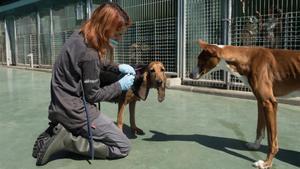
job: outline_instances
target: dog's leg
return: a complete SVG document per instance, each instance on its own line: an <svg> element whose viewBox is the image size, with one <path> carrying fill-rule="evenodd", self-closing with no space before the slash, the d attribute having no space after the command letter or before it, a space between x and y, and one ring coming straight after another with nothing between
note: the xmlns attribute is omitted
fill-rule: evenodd
<svg viewBox="0 0 300 169"><path fill-rule="evenodd" d="M118 129L119 127L122 131L123 127L123 120L125 108L125 106L124 102L119 102L118 105L118 112L117 119L117 123Z"/></svg>
<svg viewBox="0 0 300 169"><path fill-rule="evenodd" d="M264 99L262 105L263 103L264 114L265 112L266 123L268 139L268 143L269 151L267 157L268 158L264 161L260 160L254 163L255 166L261 168L259 169L263 169L270 168L272 165L272 161L274 157L277 153L279 148L278 149L277 130L277 102L275 98L273 97L269 97L271 98Z"/></svg>
<svg viewBox="0 0 300 169"><path fill-rule="evenodd" d="M273 158L277 153L279 149L278 143L277 130L277 102L275 98L271 98L267 101L264 102L264 108L266 108L266 121L268 137L268 142L269 150L267 158L265 162L265 164L270 166L271 168Z"/></svg>
<svg viewBox="0 0 300 169"><path fill-rule="evenodd" d="M250 142L246 144L247 147L252 150L258 150L260 148L261 142L264 139L265 135L265 129L266 125L265 120L265 116L263 108L262 103L261 101L257 101L258 111L257 124L256 137L256 141L255 139L254 143L250 143Z"/></svg>
<svg viewBox="0 0 300 169"><path fill-rule="evenodd" d="M129 103L130 120L130 124L132 133L140 135L146 134L142 131L144 130L142 130L136 126L135 119L135 111L136 101L133 101Z"/></svg>

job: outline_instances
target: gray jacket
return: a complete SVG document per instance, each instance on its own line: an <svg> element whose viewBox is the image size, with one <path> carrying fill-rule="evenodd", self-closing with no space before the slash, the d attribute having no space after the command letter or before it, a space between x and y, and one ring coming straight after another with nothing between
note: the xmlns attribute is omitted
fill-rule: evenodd
<svg viewBox="0 0 300 169"><path fill-rule="evenodd" d="M100 113L95 104L96 103L102 101L108 101L118 96L122 93L120 84L116 82L110 85L100 88L100 79L99 79L101 71L108 70L117 72L119 71L117 65L113 65L106 61L105 63L100 62L97 51L95 49L88 47L79 31L75 31L64 45L53 67L51 83L51 101L49 107L49 120L60 123L68 129L71 130L78 129L86 125L87 120L83 103L81 82L82 80L86 100L88 101L87 107L89 111L89 116L92 122Z"/></svg>

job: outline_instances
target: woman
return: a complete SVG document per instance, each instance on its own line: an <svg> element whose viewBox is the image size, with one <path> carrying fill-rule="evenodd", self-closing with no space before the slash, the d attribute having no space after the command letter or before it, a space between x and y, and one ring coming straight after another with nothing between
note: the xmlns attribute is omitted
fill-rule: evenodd
<svg viewBox="0 0 300 169"><path fill-rule="evenodd" d="M40 135L35 143L33 151L33 156L37 158L37 165L42 165L48 162L51 155L59 151L64 150L70 151L84 155L89 155L88 132L90 127L93 138L93 144L95 157L100 158L118 158L127 156L130 149L130 142L123 132L116 127L112 120L98 110L95 103L102 101L108 101L120 95L122 91L127 90L132 86L135 73L134 69L130 66L125 64L115 65L105 59L105 56L111 54L114 45L118 42L131 23L130 19L124 10L114 3L105 3L96 9L89 20L81 27L80 31L75 31L69 39L64 45L53 67L51 83L51 100L49 108L49 115L50 125L47 130ZM113 71L117 73L127 74L116 83L100 88L100 78L101 71ZM90 126L86 125L90 122Z"/></svg>

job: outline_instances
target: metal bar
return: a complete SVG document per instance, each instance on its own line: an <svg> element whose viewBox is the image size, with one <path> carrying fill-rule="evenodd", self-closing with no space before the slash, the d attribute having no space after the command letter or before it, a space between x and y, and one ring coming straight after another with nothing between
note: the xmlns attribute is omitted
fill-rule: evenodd
<svg viewBox="0 0 300 169"><path fill-rule="evenodd" d="M38 10L37 12L37 16L36 14L37 20L36 24L37 22L37 41L38 55L38 63L36 64L41 65L41 50L40 43L41 42L40 38L41 40L40 35L41 31L40 33L41 30L40 25L40 14Z"/></svg>
<svg viewBox="0 0 300 169"><path fill-rule="evenodd" d="M221 39L221 44L228 44L228 38L229 34L228 36L229 27L228 22L229 22L228 13L228 0L223 0L221 3L221 11L222 25L221 23L222 30L221 28L222 32Z"/></svg>
<svg viewBox="0 0 300 169"><path fill-rule="evenodd" d="M87 18L88 20L91 16L93 7L92 0L86 0L86 6L87 6L86 10Z"/></svg>
<svg viewBox="0 0 300 169"><path fill-rule="evenodd" d="M228 0L228 35L227 44L230 45L231 45L232 31L231 32L232 18L232 0Z"/></svg>
<svg viewBox="0 0 300 169"><path fill-rule="evenodd" d="M183 73L183 67L187 66L183 64L183 57L181 56L182 54L182 49L184 49L184 47L182 43L182 18L184 18L184 14L182 8L182 4L183 4L181 0L178 0L177 3L178 4L177 7L178 12L177 19L177 61L178 59L177 68L177 75L182 76L180 77L184 78Z"/></svg>
<svg viewBox="0 0 300 169"><path fill-rule="evenodd" d="M56 57L52 55L54 55L54 48L53 50L54 44L53 45L54 41L54 38L53 40L54 36L54 32L53 17L53 12L51 7L49 11L50 12L49 16L50 14L50 40L49 38L50 42L50 53L51 63L49 64L52 64L54 60L53 57Z"/></svg>
<svg viewBox="0 0 300 169"><path fill-rule="evenodd" d="M12 57L11 48L10 43L11 45L10 41L11 41L9 37L10 37L8 31L7 20L5 17L4 22L5 36L5 40L6 56L6 65L9 66L12 62Z"/></svg>
<svg viewBox="0 0 300 169"><path fill-rule="evenodd" d="M178 14L177 18L177 33L178 31L177 38L177 75L182 78L187 77L185 76L186 72L186 31L186 6L187 2L183 0L178 0L177 5Z"/></svg>
<svg viewBox="0 0 300 169"><path fill-rule="evenodd" d="M18 48L17 41L17 37L16 22L15 17L13 17L14 22L13 20L14 34L14 41L15 45L14 43L15 47L15 52L14 56L11 57L15 57L15 64L19 63L18 62L18 56L17 58L18 54L18 50L17 52Z"/></svg>

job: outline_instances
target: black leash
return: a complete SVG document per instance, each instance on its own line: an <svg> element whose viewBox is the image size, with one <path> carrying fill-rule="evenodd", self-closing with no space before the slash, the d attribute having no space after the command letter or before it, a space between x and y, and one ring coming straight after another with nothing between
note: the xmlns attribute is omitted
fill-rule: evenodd
<svg viewBox="0 0 300 169"><path fill-rule="evenodd" d="M87 121L88 135L88 139L90 147L89 148L89 154L92 160L94 160L94 152L93 141L93 137L92 133L91 124L88 111L87 107L87 103L85 97L85 95L83 85L81 80L81 86L83 95L82 97L84 105L84 107L86 114Z"/></svg>

